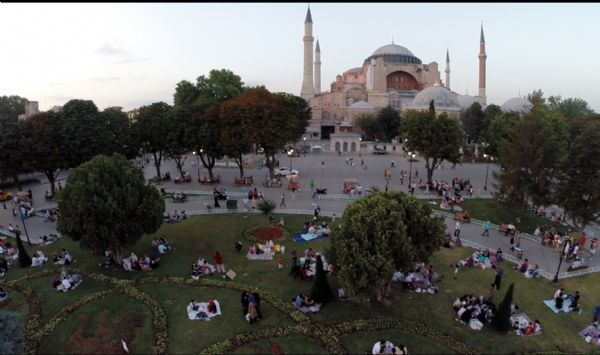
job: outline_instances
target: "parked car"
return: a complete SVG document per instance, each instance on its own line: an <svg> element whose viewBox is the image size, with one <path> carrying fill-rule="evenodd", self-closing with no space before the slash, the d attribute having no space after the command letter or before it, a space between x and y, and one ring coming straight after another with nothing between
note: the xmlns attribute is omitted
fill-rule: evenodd
<svg viewBox="0 0 600 355"><path fill-rule="evenodd" d="M286 177L290 175L297 175L299 174L298 170L294 169L291 170L287 167L280 167L275 169L276 176L282 176Z"/></svg>
<svg viewBox="0 0 600 355"><path fill-rule="evenodd" d="M377 148L376 148L373 150L373 154L378 155L387 155L388 153L388 151L383 149Z"/></svg>

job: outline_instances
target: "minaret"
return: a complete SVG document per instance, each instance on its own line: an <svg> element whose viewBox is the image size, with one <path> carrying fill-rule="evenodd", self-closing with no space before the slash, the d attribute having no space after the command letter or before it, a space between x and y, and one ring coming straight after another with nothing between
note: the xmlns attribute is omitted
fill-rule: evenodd
<svg viewBox="0 0 600 355"><path fill-rule="evenodd" d="M317 95L321 93L321 69L320 52L320 48L318 39L317 39L315 52L314 73L314 83L315 95Z"/></svg>
<svg viewBox="0 0 600 355"><path fill-rule="evenodd" d="M448 90L452 90L450 88L450 67L449 52L447 48L446 64L446 68L445 70L446 76L446 80L445 85Z"/></svg>
<svg viewBox="0 0 600 355"><path fill-rule="evenodd" d="M481 98L483 104L486 104L486 60L487 56L485 52L485 41L484 37L483 26L481 25L480 43L479 64L479 95Z"/></svg>
<svg viewBox="0 0 600 355"><path fill-rule="evenodd" d="M304 70L302 87L301 92L301 97L307 100L313 97L315 92L314 88L313 77L313 46L314 38L312 35L312 19L310 9L310 7L308 7L304 25L304 30L305 34L303 38L304 46Z"/></svg>

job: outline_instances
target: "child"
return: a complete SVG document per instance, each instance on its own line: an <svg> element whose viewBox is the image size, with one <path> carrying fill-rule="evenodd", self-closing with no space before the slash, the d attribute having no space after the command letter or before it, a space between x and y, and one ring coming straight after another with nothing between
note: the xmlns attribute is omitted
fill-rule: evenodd
<svg viewBox="0 0 600 355"><path fill-rule="evenodd" d="M283 268L283 262L284 262L282 258L279 258L277 261L279 271L280 270L284 269Z"/></svg>

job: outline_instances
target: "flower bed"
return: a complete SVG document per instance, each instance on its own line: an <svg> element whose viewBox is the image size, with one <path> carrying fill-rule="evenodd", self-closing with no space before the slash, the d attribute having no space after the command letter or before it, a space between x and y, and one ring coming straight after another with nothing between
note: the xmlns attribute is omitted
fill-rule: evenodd
<svg viewBox="0 0 600 355"><path fill-rule="evenodd" d="M258 241L277 240L283 238L284 234L284 229L280 227L272 226L260 226L262 227L257 227L249 231L249 236L256 239Z"/></svg>

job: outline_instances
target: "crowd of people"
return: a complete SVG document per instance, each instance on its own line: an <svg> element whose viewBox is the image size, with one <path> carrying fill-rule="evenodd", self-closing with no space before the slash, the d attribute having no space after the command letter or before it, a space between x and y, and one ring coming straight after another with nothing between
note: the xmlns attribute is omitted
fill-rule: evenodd
<svg viewBox="0 0 600 355"><path fill-rule="evenodd" d="M53 255L52 259L54 264L57 265L69 265L73 263L75 259L71 256L67 250L63 248L62 253L57 254Z"/></svg>
<svg viewBox="0 0 600 355"><path fill-rule="evenodd" d="M303 234L310 233L310 234L314 234L318 237L327 237L331 234L331 230L326 222L324 222L320 224L318 224L314 221L306 221L303 226Z"/></svg>
<svg viewBox="0 0 600 355"><path fill-rule="evenodd" d="M181 221L186 220L188 217L187 211L183 210L179 212L175 209L174 212L170 214L171 213L165 213L163 217L167 223L177 223Z"/></svg>
<svg viewBox="0 0 600 355"><path fill-rule="evenodd" d="M192 263L191 268L191 276L193 280L198 280L202 277L212 275L216 270L214 265L208 263L204 258L200 257L196 262Z"/></svg>
<svg viewBox="0 0 600 355"><path fill-rule="evenodd" d="M137 256L133 251L129 256L124 256L121 262L123 269L127 271L140 271L149 272L159 267L159 261L153 256L149 256L145 253L141 258ZM107 254L107 260L104 266L107 267L111 267L116 264L112 253Z"/></svg>
<svg viewBox="0 0 600 355"><path fill-rule="evenodd" d="M468 324L472 329L481 330L484 325L489 325L496 313L496 307L492 300L483 296L476 297L472 295L464 295L456 299L452 305L456 315L455 320L462 324Z"/></svg>
<svg viewBox="0 0 600 355"><path fill-rule="evenodd" d="M439 290L437 283L440 277L433 267L433 265L426 266L424 263L419 263L413 270L406 272L396 271L392 277L392 281L401 283L402 288L411 292L424 293L437 293Z"/></svg>

